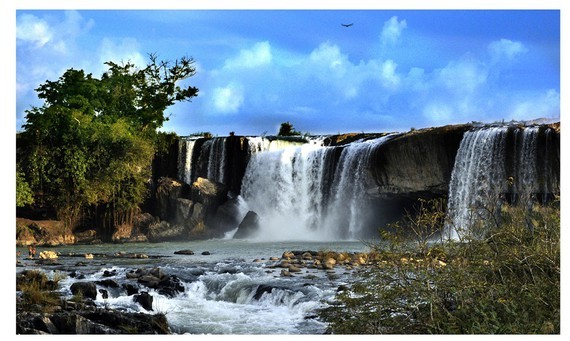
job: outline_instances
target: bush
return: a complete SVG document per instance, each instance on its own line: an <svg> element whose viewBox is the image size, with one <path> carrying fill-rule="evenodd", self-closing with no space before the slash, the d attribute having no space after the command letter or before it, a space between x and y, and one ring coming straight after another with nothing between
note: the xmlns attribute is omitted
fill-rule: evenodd
<svg viewBox="0 0 570 341"><path fill-rule="evenodd" d="M338 293L335 303L320 312L321 317L330 324L330 332L341 334L560 334L560 211L557 201L545 206L536 205L502 206L501 219L487 230L483 238L458 241L425 242L425 235L434 227L429 224L414 224L423 221L432 222L431 218L440 216L438 203L424 203L417 216L410 215L391 233L383 233L390 247L378 244L374 251L378 259L383 259L386 265L367 269L350 289ZM416 243L402 242L401 235L409 235L410 223L415 225Z"/></svg>

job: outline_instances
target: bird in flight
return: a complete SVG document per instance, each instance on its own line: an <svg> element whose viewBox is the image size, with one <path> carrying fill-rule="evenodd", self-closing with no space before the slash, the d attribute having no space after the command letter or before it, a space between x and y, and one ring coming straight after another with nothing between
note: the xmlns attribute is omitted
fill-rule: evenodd
<svg viewBox="0 0 570 341"><path fill-rule="evenodd" d="M345 27L349 27L353 25L353 23L349 23L351 24L340 24Z"/></svg>

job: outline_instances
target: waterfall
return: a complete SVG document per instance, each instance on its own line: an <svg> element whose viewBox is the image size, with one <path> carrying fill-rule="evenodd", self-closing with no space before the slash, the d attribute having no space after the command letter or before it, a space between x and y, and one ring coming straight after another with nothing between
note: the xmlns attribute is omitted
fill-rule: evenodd
<svg viewBox="0 0 570 341"><path fill-rule="evenodd" d="M208 151L207 162L207 169L206 178L220 183L226 184L225 178L226 160L227 160L226 153L226 138L220 138L216 137L205 142L202 150Z"/></svg>
<svg viewBox="0 0 570 341"><path fill-rule="evenodd" d="M192 183L192 159L194 147L196 140L197 139L183 138L179 141L178 166L178 178L186 183Z"/></svg>
<svg viewBox="0 0 570 341"><path fill-rule="evenodd" d="M507 130L506 128L491 128L466 132L460 144L451 177L448 204L448 214L451 219L450 237L454 239L464 236L474 222L481 217L489 218L486 209L490 203L496 200L496 196L501 192L502 184L506 179L503 159L505 155L504 148L504 140Z"/></svg>
<svg viewBox="0 0 570 341"><path fill-rule="evenodd" d="M261 218L261 226L260 239L280 240L322 240L355 239L361 236L366 224L366 190L371 186L367 169L371 153L374 148L386 141L387 137L374 140L354 143L341 147L323 147L317 144L307 144L297 147L291 147L273 151L260 152L253 155L248 164L242 185L242 196L249 209L258 213Z"/></svg>
<svg viewBox="0 0 570 341"><path fill-rule="evenodd" d="M539 196L546 198L549 194L557 192L558 180L553 178L551 168L555 168L555 162L550 155L549 144L550 128L541 131L540 127L493 127L469 131L465 133L458 150L450 181L447 213L450 219L446 229L449 238L456 239L468 236L477 236L484 232L485 226L500 218L501 205L507 203L529 205L538 200ZM543 145L544 149L539 151L539 145Z"/></svg>

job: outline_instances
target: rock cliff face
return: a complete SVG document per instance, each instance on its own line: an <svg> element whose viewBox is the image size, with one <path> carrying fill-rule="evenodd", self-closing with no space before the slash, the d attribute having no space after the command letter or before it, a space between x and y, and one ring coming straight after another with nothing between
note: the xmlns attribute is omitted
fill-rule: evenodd
<svg viewBox="0 0 570 341"><path fill-rule="evenodd" d="M370 173L375 183L370 189L368 194L380 197L404 196L412 198L419 197L441 196L447 193L450 179L454 164L456 154L464 133L471 126L463 125L441 127L409 132L394 138L375 149L372 157Z"/></svg>

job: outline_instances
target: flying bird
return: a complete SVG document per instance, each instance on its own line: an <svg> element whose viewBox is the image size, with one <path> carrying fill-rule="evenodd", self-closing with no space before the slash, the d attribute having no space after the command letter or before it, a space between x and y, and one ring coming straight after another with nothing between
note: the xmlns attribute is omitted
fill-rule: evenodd
<svg viewBox="0 0 570 341"><path fill-rule="evenodd" d="M340 24L345 27L349 27L353 25L353 23L349 23L351 24Z"/></svg>

